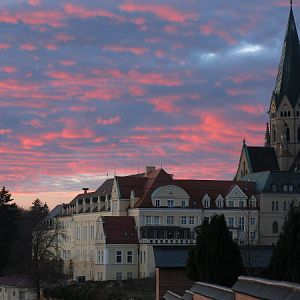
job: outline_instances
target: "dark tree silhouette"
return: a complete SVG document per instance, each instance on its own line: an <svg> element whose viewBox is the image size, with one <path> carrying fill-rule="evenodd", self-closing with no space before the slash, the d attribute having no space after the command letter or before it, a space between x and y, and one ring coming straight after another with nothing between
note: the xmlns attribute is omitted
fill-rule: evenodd
<svg viewBox="0 0 300 300"><path fill-rule="evenodd" d="M228 286L232 286L242 272L243 266L241 255L238 247L231 237L225 221L224 215L216 215L211 218L210 223L205 219L202 225L199 227L197 239L197 244L190 252L187 264L187 272L190 279L196 281L201 281Z"/></svg>
<svg viewBox="0 0 300 300"><path fill-rule="evenodd" d="M279 239L273 251L270 268L272 279L283 280L293 282L300 282L300 229L300 209L293 204L292 204L284 223L282 230L280 234Z"/></svg>
<svg viewBox="0 0 300 300"><path fill-rule="evenodd" d="M4 272L8 266L9 256L11 251L11 247L16 235L17 227L17 221L19 217L20 213L15 203L11 203L13 200L8 190L4 186L0 191L0 250L0 274Z"/></svg>

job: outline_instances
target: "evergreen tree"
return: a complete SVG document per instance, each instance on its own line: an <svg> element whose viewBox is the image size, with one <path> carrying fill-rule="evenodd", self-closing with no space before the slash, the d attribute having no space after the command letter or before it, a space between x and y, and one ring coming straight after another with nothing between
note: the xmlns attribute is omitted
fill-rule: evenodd
<svg viewBox="0 0 300 300"><path fill-rule="evenodd" d="M242 272L243 264L240 252L238 247L231 237L225 221L224 215L216 215L211 218L210 223L205 219L202 225L199 227L197 239L197 244L190 252L187 264L187 272L190 279L194 281L201 281L228 286L232 286Z"/></svg>
<svg viewBox="0 0 300 300"><path fill-rule="evenodd" d="M12 243L16 236L17 222L19 215L19 210L14 202L12 205L10 202L13 201L9 192L4 186L0 191L0 250L0 273L3 273L8 263L8 258L11 251L11 247Z"/></svg>
<svg viewBox="0 0 300 300"><path fill-rule="evenodd" d="M273 251L270 268L271 273L271 277L274 279L300 283L300 229L300 209L293 204L292 204L289 212L286 218L278 241Z"/></svg>

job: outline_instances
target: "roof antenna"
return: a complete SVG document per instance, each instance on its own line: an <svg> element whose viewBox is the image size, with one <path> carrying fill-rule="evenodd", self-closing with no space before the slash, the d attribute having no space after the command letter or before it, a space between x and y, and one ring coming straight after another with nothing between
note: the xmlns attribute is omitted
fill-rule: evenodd
<svg viewBox="0 0 300 300"><path fill-rule="evenodd" d="M292 7L293 3L293 0L290 0L290 4Z"/></svg>
<svg viewBox="0 0 300 300"><path fill-rule="evenodd" d="M161 161L161 169L163 169L163 165Z"/></svg>
<svg viewBox="0 0 300 300"><path fill-rule="evenodd" d="M115 164L113 165L114 171L114 176L115 178L116 174Z"/></svg>
<svg viewBox="0 0 300 300"><path fill-rule="evenodd" d="M139 159L138 162L138 175L140 171L139 166Z"/></svg>

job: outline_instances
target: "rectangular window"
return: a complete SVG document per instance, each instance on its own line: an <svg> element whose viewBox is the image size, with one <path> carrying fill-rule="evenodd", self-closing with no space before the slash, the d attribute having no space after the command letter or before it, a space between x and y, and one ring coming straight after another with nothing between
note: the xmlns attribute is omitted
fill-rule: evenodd
<svg viewBox="0 0 300 300"><path fill-rule="evenodd" d="M154 223L155 225L159 225L160 223L160 217L158 216L154 216Z"/></svg>
<svg viewBox="0 0 300 300"><path fill-rule="evenodd" d="M76 239L79 240L80 240L80 228L78 225L76 228Z"/></svg>
<svg viewBox="0 0 300 300"><path fill-rule="evenodd" d="M116 280L121 281L122 279L122 272L117 272L116 275Z"/></svg>
<svg viewBox="0 0 300 300"><path fill-rule="evenodd" d="M229 217L228 220L228 226L229 228L233 228L235 226L235 222L234 217Z"/></svg>
<svg viewBox="0 0 300 300"><path fill-rule="evenodd" d="M130 280L132 279L132 272L127 272L127 279Z"/></svg>
<svg viewBox="0 0 300 300"><path fill-rule="evenodd" d="M256 218L254 217L250 217L250 225L254 226L255 224L256 226Z"/></svg>
<svg viewBox="0 0 300 300"><path fill-rule="evenodd" d="M183 201L181 201L181 207L184 208L186 207L186 203L183 199Z"/></svg>
<svg viewBox="0 0 300 300"><path fill-rule="evenodd" d="M244 207L244 201L239 201L239 207Z"/></svg>
<svg viewBox="0 0 300 300"><path fill-rule="evenodd" d="M250 206L251 208L255 208L256 206L256 200L251 200L250 202Z"/></svg>
<svg viewBox="0 0 300 300"><path fill-rule="evenodd" d="M174 223L174 216L167 216L167 225L173 225Z"/></svg>
<svg viewBox="0 0 300 300"><path fill-rule="evenodd" d="M242 231L246 230L245 229L245 224L244 217L240 217L239 220L239 229Z"/></svg>
<svg viewBox="0 0 300 300"><path fill-rule="evenodd" d="M294 190L294 186L293 185L289 185L288 187L288 191L291 192L295 191Z"/></svg>
<svg viewBox="0 0 300 300"><path fill-rule="evenodd" d="M183 225L187 224L187 217L185 216L181 216L181 224Z"/></svg>
<svg viewBox="0 0 300 300"><path fill-rule="evenodd" d="M90 239L93 240L95 239L95 229L94 225L91 225L90 230Z"/></svg>
<svg viewBox="0 0 300 300"><path fill-rule="evenodd" d="M189 223L190 225L194 225L195 223L195 217L191 216L189 218Z"/></svg>
<svg viewBox="0 0 300 300"><path fill-rule="evenodd" d="M160 200L155 200L155 205L156 207L160 207Z"/></svg>
<svg viewBox="0 0 300 300"><path fill-rule="evenodd" d="M283 190L284 192L288 192L288 185L284 184L283 186Z"/></svg>
<svg viewBox="0 0 300 300"><path fill-rule="evenodd" d="M227 206L231 207L234 207L234 201L230 200L228 203L229 205Z"/></svg>
<svg viewBox="0 0 300 300"><path fill-rule="evenodd" d="M84 226L83 229L83 240L87 240L87 226Z"/></svg>
<svg viewBox="0 0 300 300"><path fill-rule="evenodd" d="M253 241L255 239L256 233L253 231L251 231L250 234L250 239Z"/></svg>
<svg viewBox="0 0 300 300"><path fill-rule="evenodd" d="M151 216L146 216L146 225L151 225Z"/></svg>
<svg viewBox="0 0 300 300"><path fill-rule="evenodd" d="M272 192L277 192L278 190L277 184L272 184L271 187L272 188Z"/></svg>
<svg viewBox="0 0 300 300"><path fill-rule="evenodd" d="M167 200L167 206L170 207L174 207L174 200Z"/></svg>
<svg viewBox="0 0 300 300"><path fill-rule="evenodd" d="M116 251L116 262L118 263L122 263L122 251Z"/></svg>
<svg viewBox="0 0 300 300"><path fill-rule="evenodd" d="M133 261L133 252L131 251L127 251L127 263L132 263Z"/></svg>

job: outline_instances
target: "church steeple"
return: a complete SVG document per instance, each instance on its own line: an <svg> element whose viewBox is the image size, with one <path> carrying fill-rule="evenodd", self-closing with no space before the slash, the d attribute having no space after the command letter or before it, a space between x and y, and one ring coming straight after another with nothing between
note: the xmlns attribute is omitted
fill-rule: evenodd
<svg viewBox="0 0 300 300"><path fill-rule="evenodd" d="M300 51L299 40L295 21L293 13L292 0L291 4L289 17L283 46L279 68L276 83L274 94L277 108L285 95L286 95L293 108L295 107L297 101L300 93L300 85L299 81L300 75Z"/></svg>
<svg viewBox="0 0 300 300"><path fill-rule="evenodd" d="M270 126L271 146L275 150L279 165L280 170L289 170L300 152L300 109L299 105L300 101L300 50L299 39L293 12L292 1L290 0L290 9L287 27L284 40L275 88L273 93L269 112L270 116Z"/></svg>

